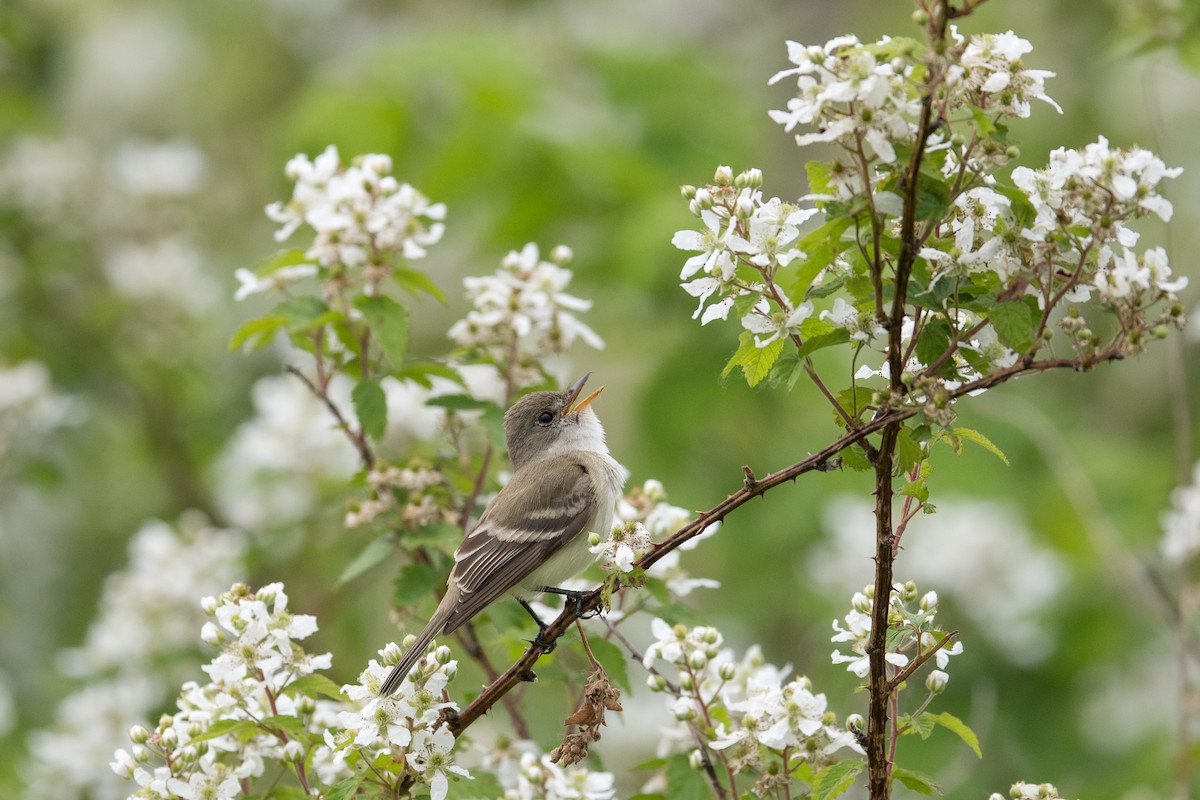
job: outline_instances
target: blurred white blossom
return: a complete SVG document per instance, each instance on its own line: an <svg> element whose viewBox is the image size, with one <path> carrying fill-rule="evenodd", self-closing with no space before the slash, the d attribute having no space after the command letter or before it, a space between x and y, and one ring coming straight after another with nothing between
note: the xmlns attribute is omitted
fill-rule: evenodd
<svg viewBox="0 0 1200 800"><path fill-rule="evenodd" d="M1191 560L1200 550L1200 461L1193 468L1191 483L1177 487L1171 494L1170 507L1162 514L1161 523L1164 533L1161 543L1161 549L1165 560L1175 566L1182 566Z"/></svg>

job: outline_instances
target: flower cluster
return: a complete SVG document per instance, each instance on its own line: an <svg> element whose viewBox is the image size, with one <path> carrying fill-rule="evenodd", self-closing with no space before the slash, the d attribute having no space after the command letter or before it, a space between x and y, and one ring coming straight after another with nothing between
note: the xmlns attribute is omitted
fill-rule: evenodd
<svg viewBox="0 0 1200 800"><path fill-rule="evenodd" d="M770 117L790 132L799 125L812 126L816 132L796 136L797 144L802 146L816 142L836 142L854 148L859 141L866 141L881 161L891 162L897 159L893 143L913 141L916 129L915 117L920 105L915 85L910 79L913 66L901 56L901 47L888 38L866 47L853 35L834 38L822 46L811 46L792 41L787 42L788 60L797 66L776 73L769 82L773 84L787 77L796 76L797 94L787 102L787 110L771 110Z"/></svg>
<svg viewBox="0 0 1200 800"><path fill-rule="evenodd" d="M443 711L457 711L457 705L444 699L444 690L457 673L457 661L453 660L448 647L439 645L422 658L406 678L396 693L387 697L379 697L379 691L390 670L401 658L403 650L393 642L379 651L380 660L372 659L360 675L358 684L344 686L343 691L357 707L337 714L340 731L327 730L314 758L324 764L326 783L352 775L352 767L360 761L376 765L384 755L390 760L392 779L398 783L408 777L430 787L432 800L442 800L446 795L451 776L470 777L467 770L455 764L452 755L454 737L442 723Z"/></svg>
<svg viewBox="0 0 1200 800"><path fill-rule="evenodd" d="M1023 68L1022 57L1032 51L1031 43L1009 31L1002 34L976 34L965 40L958 32L955 26L951 26L951 34L957 45L953 49L959 60L948 69L946 83L953 88L961 81L966 87L966 93L958 96L961 103L967 103L985 112L999 113L1022 118L1029 117L1031 112L1030 99L1036 99L1048 103L1062 114L1062 108L1045 93L1044 80L1056 74L1050 71Z"/></svg>
<svg viewBox="0 0 1200 800"><path fill-rule="evenodd" d="M604 348L603 340L575 314L589 309L593 303L565 292L574 274L564 266L573 258L572 250L560 245L552 250L549 261L541 259L538 246L529 242L521 251L511 251L504 257L498 270L490 276L464 278L464 283L472 308L465 318L451 326L448 336L460 347L479 350L501 366L515 360L518 384L536 382L542 375L534 367L536 360L550 354L565 353L578 339L596 349Z"/></svg>
<svg viewBox="0 0 1200 800"><path fill-rule="evenodd" d="M445 497L448 488L443 474L427 462L418 458L401 467L377 460L365 476L369 497L353 504L345 517L345 527L352 528L369 523L385 512L396 511L395 516L404 529L413 530L440 522L454 522L455 515Z"/></svg>
<svg viewBox="0 0 1200 800"><path fill-rule="evenodd" d="M651 672L648 684L653 691L669 691L671 711L683 730L668 738L702 745L709 754L697 749L691 752L694 763L710 757L724 759L734 774L758 775L757 793L804 759L817 767L830 763L832 754L845 747L858 749L852 733L838 726L823 694L815 694L806 676L786 680L791 667L779 668L765 662L758 647L753 647L739 660L731 648L722 648L723 636L713 627L689 627L653 619L651 628L655 639L646 650L643 663ZM670 667L670 674L654 667L660 660Z"/></svg>
<svg viewBox="0 0 1200 800"><path fill-rule="evenodd" d="M684 290L700 301L693 318L700 317L703 325L715 319L725 320L738 303L742 327L754 335L756 345L763 348L779 338L798 334L802 322L813 314L812 302L792 303L787 296L773 289L778 272L806 258L798 246L800 226L818 211L814 208L800 208L776 198L764 199L761 190L762 172L753 168L734 176L729 166L718 167L712 184L704 187L683 187L692 213L703 222L703 230L677 231L671 242L681 250L699 252L687 259L680 274Z"/></svg>
<svg viewBox="0 0 1200 800"><path fill-rule="evenodd" d="M504 792L501 800L611 800L614 796L614 777L611 773L592 771L581 765L563 767L551 760L549 755L542 753L532 741L514 741L502 739L484 756L483 765L496 775Z"/></svg>
<svg viewBox="0 0 1200 800"><path fill-rule="evenodd" d="M883 658L896 670L902 669L910 663L908 652L923 653L935 646L946 635L934 622L938 607L937 592L928 592L917 601L918 590L915 583L910 581L904 584L895 584L889 598L889 650ZM867 651L872 625L871 613L875 587L869 586L851 599L852 610L844 617L845 626L834 619L832 642L848 642L851 651L848 655L834 649L832 656L832 663L846 663L848 671L864 679L870 670ZM926 686L933 692L942 692L948 680L946 670L950 656L962 653L962 642L956 642L938 649L934 656L936 667L927 677Z"/></svg>
<svg viewBox="0 0 1200 800"><path fill-rule="evenodd" d="M213 619L203 626L201 639L220 648L219 654L205 669L212 681L203 685L191 680L183 685L176 714L163 716L153 731L137 725L131 732L132 750L119 749L111 766L118 776L135 781L140 788L132 797L155 798L175 795L191 798L236 796L254 779L264 775L267 761L302 762L305 755L302 732L322 729L326 723L313 698L287 691L294 682L331 665L331 655L309 655L296 643L317 631L315 617L290 613L282 584L270 584L253 593L245 584L237 584L217 597L206 597L200 604ZM264 720L281 720L272 726Z"/></svg>
<svg viewBox="0 0 1200 800"><path fill-rule="evenodd" d="M4 457L18 441L33 432L41 433L70 422L77 416L75 405L70 398L55 392L48 369L42 363L35 361L26 361L14 366L0 366L0 460Z"/></svg>
<svg viewBox="0 0 1200 800"><path fill-rule="evenodd" d="M1111 147L1103 136L1082 150L1060 148L1052 152L1048 166L1039 170L1019 167L1013 171L1013 182L1029 197L1037 216L1021 235L1042 247L1035 247L1035 267L1048 268L1062 265L1074 272L1085 253L1095 251L1092 284L1105 302L1142 309L1160 300L1175 301L1174 293L1187 286L1187 278L1173 279L1164 250L1156 247L1139 256L1132 249L1139 235L1127 227L1127 221L1152 214L1167 222L1172 218L1173 205L1159 193L1162 180L1179 176L1181 168L1169 168L1152 152L1136 147L1127 150ZM1075 248L1064 253L1062 247L1050 247L1064 233ZM1083 286L1084 298L1089 287Z"/></svg>
<svg viewBox="0 0 1200 800"><path fill-rule="evenodd" d="M304 252L305 263L276 264L263 276L241 268L236 274L242 285L237 294L239 300L251 294L278 290L298 280L319 275L326 281L326 294L338 294L350 287L358 287L367 294L377 294L381 281L392 275L397 257L411 261L425 257L427 247L439 241L444 233L445 204L433 203L412 186L393 177L391 158L380 154L363 155L342 167L336 146L331 145L313 161L301 153L289 161L284 172L295 184L290 201L272 203L265 208L268 217L282 226L276 233L276 241L288 240L302 225L311 228L315 238Z"/></svg>
<svg viewBox="0 0 1200 800"><path fill-rule="evenodd" d="M651 541L660 541L674 533L693 518L690 511L667 502L667 494L660 481L648 479L642 485L633 487L617 505L613 537L599 546L609 546L614 557L618 551L627 556L621 549L622 542L618 540L618 531L624 531L634 536L635 547L631 547L635 558L650 548ZM718 588L720 584L714 579L692 577L680 564L681 552L693 549L704 539L716 534L721 522L714 522L699 534L661 557L647 572L648 577L664 580L669 591L677 597L684 597L696 588ZM621 563L620 559L610 556L609 561Z"/></svg>

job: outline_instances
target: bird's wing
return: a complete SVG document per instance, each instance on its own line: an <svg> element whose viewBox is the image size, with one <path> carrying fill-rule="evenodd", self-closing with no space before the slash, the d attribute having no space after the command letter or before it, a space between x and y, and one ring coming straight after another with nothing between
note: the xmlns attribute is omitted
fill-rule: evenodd
<svg viewBox="0 0 1200 800"><path fill-rule="evenodd" d="M597 496L595 484L585 465L568 454L535 462L519 472L490 505L479 522L457 549L450 582L462 592L445 625L445 632L451 632L519 583L565 544L583 533L596 508Z"/></svg>

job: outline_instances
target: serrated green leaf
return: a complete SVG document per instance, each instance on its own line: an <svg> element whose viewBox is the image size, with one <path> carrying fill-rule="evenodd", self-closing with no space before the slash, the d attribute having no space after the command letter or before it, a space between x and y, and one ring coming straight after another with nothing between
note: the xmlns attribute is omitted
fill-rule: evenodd
<svg viewBox="0 0 1200 800"><path fill-rule="evenodd" d="M1006 466L1011 465L1005 454L989 439L985 435L974 429L960 427L953 429L954 434L962 439L972 442L982 447L997 456Z"/></svg>
<svg viewBox="0 0 1200 800"><path fill-rule="evenodd" d="M914 718L907 715L903 715L898 722L900 726L903 730L904 734L918 734L922 740L928 739L935 727L935 721L931 719L929 714L922 714Z"/></svg>
<svg viewBox="0 0 1200 800"><path fill-rule="evenodd" d="M352 390L351 397L355 412L364 433L371 438L378 439L382 437L386 429L387 423L387 407L386 396L378 381L374 380L365 380L357 383Z"/></svg>
<svg viewBox="0 0 1200 800"><path fill-rule="evenodd" d="M922 795L931 796L935 794L942 795L943 791L934 781L932 777L926 774L894 765L892 772L893 779L898 780L907 788Z"/></svg>
<svg viewBox="0 0 1200 800"><path fill-rule="evenodd" d="M815 776L812 788L812 800L831 800L843 793L851 787L865 766L865 762L861 759L848 759L833 764L823 769Z"/></svg>
<svg viewBox="0 0 1200 800"><path fill-rule="evenodd" d="M190 739L189 743L196 743L213 739L226 735L257 731L258 724L250 720L239 720L223 719L213 723L208 729L199 735Z"/></svg>
<svg viewBox="0 0 1200 800"><path fill-rule="evenodd" d="M925 365L931 364L946 352L951 343L951 330L947 321L939 316L929 320L922 326L917 343L916 352L917 358Z"/></svg>
<svg viewBox="0 0 1200 800"><path fill-rule="evenodd" d="M631 693L632 689L629 680L626 657L622 650L610 641L593 636L589 636L588 643L594 655L612 681L627 693Z"/></svg>
<svg viewBox="0 0 1200 800"><path fill-rule="evenodd" d="M920 444L916 442L909 427L902 427L899 433L896 444L896 475L906 474L926 456Z"/></svg>
<svg viewBox="0 0 1200 800"><path fill-rule="evenodd" d="M792 350L782 354L773 366L767 379L772 388L781 388L787 391L791 391L800 376L804 371L803 361Z"/></svg>
<svg viewBox="0 0 1200 800"><path fill-rule="evenodd" d="M323 674L313 673L294 680L285 687L283 693L290 696L302 695L312 697L320 695L337 700L345 700L345 697L336 683Z"/></svg>
<svg viewBox="0 0 1200 800"><path fill-rule="evenodd" d="M874 396L874 390L857 384L849 388L839 391L835 396L841 407L853 417L859 418L867 411ZM834 410L835 419L841 424L845 424L840 415Z"/></svg>
<svg viewBox="0 0 1200 800"><path fill-rule="evenodd" d="M289 738L298 739L304 737L306 733L305 724L298 717L287 714L270 715L263 719L260 724L268 729L285 733Z"/></svg>
<svg viewBox="0 0 1200 800"><path fill-rule="evenodd" d="M492 800L505 795L505 790L496 775L480 770L473 770L471 779L451 774L448 787L447 800Z"/></svg>
<svg viewBox="0 0 1200 800"><path fill-rule="evenodd" d="M941 176L933 177L923 172L918 175L917 199L915 213L916 219L920 221L936 221L944 219L949 213L950 209L949 200L949 188Z"/></svg>
<svg viewBox="0 0 1200 800"><path fill-rule="evenodd" d="M359 310L388 361L394 369L398 369L403 365L407 349L409 331L408 310L385 295L373 295L357 297L353 305Z"/></svg>
<svg viewBox="0 0 1200 800"><path fill-rule="evenodd" d="M290 298L279 303L272 309L271 314L285 317L288 321L290 327L303 326L312 322L330 311L328 305L317 297L305 295Z"/></svg>
<svg viewBox="0 0 1200 800"><path fill-rule="evenodd" d="M393 538L389 535L383 535L373 540L345 567L335 583L335 587L339 587L363 574L381 563L395 553L396 549Z"/></svg>
<svg viewBox="0 0 1200 800"><path fill-rule="evenodd" d="M870 470L873 466L859 443L856 443L840 452L839 456L842 458L842 462L844 466L855 471L862 472Z"/></svg>
<svg viewBox="0 0 1200 800"><path fill-rule="evenodd" d="M850 331L844 328L836 328L830 331L810 337L804 340L796 355L801 358L808 356L822 349L847 343L850 341Z"/></svg>
<svg viewBox="0 0 1200 800"><path fill-rule="evenodd" d="M901 489L899 493L904 496L912 497L921 503L925 503L928 499L929 495L929 491L927 483L923 478L919 478L909 482Z"/></svg>
<svg viewBox="0 0 1200 800"><path fill-rule="evenodd" d="M411 608L426 598L434 595L436 589L446 580L444 572L431 564L414 562L404 566L395 581L392 602L398 608Z"/></svg>
<svg viewBox="0 0 1200 800"><path fill-rule="evenodd" d="M739 337L739 347L722 371L722 379L736 367L741 367L749 386L754 387L768 375L771 368L782 352L785 345L781 339L776 339L764 347L757 347L754 336L750 331L743 331Z"/></svg>
<svg viewBox="0 0 1200 800"><path fill-rule="evenodd" d="M922 715L928 717L935 723L958 735L972 750L982 760L982 754L976 734L963 721L951 714L944 712L937 714L930 714Z"/></svg>
<svg viewBox="0 0 1200 800"><path fill-rule="evenodd" d="M335 784L322 794L322 800L346 800L356 794L361 782L365 782L366 778L356 776L341 781Z"/></svg>
<svg viewBox="0 0 1200 800"><path fill-rule="evenodd" d="M998 340L1007 347L1019 353L1028 351L1032 344L1035 323L1032 311L1025 303L1019 301L996 304L988 313L988 318L997 335Z"/></svg>
<svg viewBox="0 0 1200 800"><path fill-rule="evenodd" d="M830 180L832 173L832 166L826 162L816 161L807 161L804 166L808 182L809 191L814 194L831 194Z"/></svg>

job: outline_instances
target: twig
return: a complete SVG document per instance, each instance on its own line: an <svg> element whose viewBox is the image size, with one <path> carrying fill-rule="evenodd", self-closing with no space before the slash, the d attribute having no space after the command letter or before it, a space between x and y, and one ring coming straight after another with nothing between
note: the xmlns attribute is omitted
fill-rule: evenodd
<svg viewBox="0 0 1200 800"><path fill-rule="evenodd" d="M374 456L364 434L360 431L355 431L329 396L327 392L320 389L298 368L290 364L285 364L284 371L299 378L318 400L322 402L333 416L339 427L348 437L357 450L364 469L369 469L373 466L375 461Z"/></svg>

